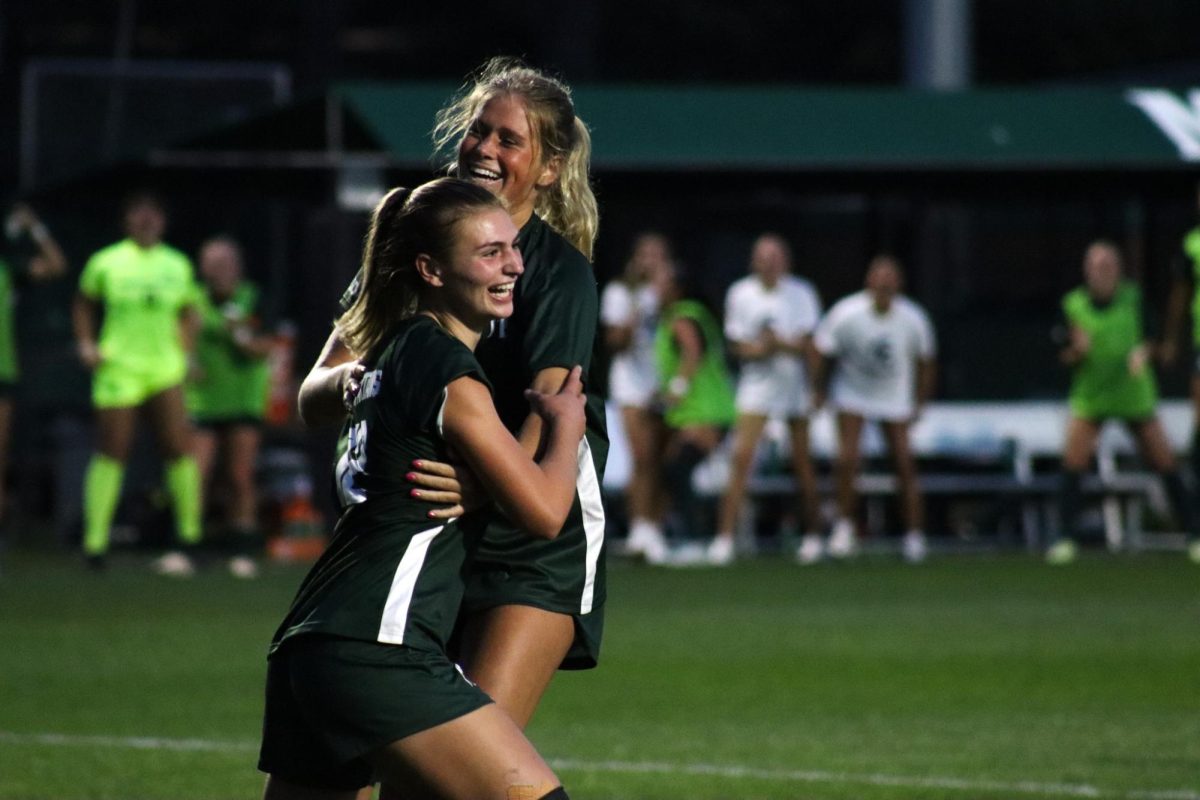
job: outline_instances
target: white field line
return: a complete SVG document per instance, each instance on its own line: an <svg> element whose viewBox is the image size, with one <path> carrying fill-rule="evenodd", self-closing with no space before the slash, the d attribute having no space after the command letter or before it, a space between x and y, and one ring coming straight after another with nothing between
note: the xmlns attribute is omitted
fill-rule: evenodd
<svg viewBox="0 0 1200 800"><path fill-rule="evenodd" d="M770 769L720 764L680 764L661 762L589 761L574 759L551 759L549 764L556 769L608 773L743 778L794 783L814 783L836 785L869 785L896 788L956 790L966 793L987 792L1001 794L1124 800L1200 800L1200 791L1188 789L1168 790L1108 790L1085 784L1047 783L1032 781L996 781L937 776L912 776L808 770ZM44 733L24 734L0 730L0 744L53 746L58 747L102 747L190 752L257 752L258 742L150 737L125 737Z"/></svg>

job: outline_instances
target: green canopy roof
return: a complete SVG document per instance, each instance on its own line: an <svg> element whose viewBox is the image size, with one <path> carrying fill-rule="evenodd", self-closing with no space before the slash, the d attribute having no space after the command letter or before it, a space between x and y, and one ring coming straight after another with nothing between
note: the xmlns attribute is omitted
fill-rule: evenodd
<svg viewBox="0 0 1200 800"><path fill-rule="evenodd" d="M891 89L806 89L755 87L693 88L642 86L579 86L574 92L577 108L593 132L593 164L596 169L707 170L718 169L811 170L1079 168L1096 169L1171 169L1200 159L1200 91L1093 89L995 90L941 93ZM429 163L431 119L455 88L448 84L400 83L348 83L335 86L334 94L397 164L414 165Z"/></svg>

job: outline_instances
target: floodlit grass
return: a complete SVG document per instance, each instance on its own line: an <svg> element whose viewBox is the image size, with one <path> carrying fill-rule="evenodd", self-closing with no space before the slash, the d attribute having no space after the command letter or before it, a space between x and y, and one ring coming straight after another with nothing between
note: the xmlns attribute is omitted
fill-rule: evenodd
<svg viewBox="0 0 1200 800"><path fill-rule="evenodd" d="M613 562L603 665L596 671L559 675L529 732L559 772L573 798L958 798L1112 797L1133 800L1200 800L1200 570L1179 556L1093 557L1057 570L1026 557L946 557L917 568L881 558L805 569L772 558L741 563L731 569L659 570ZM214 569L186 582L159 578L131 556L102 575L87 574L73 557L7 552L0 577L0 798L254 798L262 791L255 765L266 643L304 572L299 567L271 567L260 581L242 582Z"/></svg>

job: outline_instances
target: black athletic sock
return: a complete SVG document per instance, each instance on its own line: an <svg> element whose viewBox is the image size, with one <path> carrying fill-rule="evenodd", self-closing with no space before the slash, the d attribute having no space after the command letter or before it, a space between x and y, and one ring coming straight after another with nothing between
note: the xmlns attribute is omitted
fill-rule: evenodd
<svg viewBox="0 0 1200 800"><path fill-rule="evenodd" d="M542 796L539 800L569 800L569 796L561 786L549 793Z"/></svg>
<svg viewBox="0 0 1200 800"><path fill-rule="evenodd" d="M1178 470L1159 473L1174 511L1179 522L1187 533L1189 539L1195 539L1197 535L1195 497L1183 480Z"/></svg>
<svg viewBox="0 0 1200 800"><path fill-rule="evenodd" d="M1076 539L1076 523L1080 507L1081 495L1082 473L1068 470L1062 473L1059 494L1059 512L1060 520L1059 525L1060 537Z"/></svg>
<svg viewBox="0 0 1200 800"><path fill-rule="evenodd" d="M692 477L695 469L704 459L706 454L701 448L686 442L674 457L664 467L664 482L671 499L672 508L681 521L687 526L688 530L683 532L692 537L707 535L698 528L697 502L692 485Z"/></svg>

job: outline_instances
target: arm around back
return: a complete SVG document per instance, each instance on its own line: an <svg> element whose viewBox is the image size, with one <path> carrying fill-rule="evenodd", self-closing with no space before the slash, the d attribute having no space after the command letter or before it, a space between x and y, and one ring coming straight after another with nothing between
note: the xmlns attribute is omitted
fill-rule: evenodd
<svg viewBox="0 0 1200 800"><path fill-rule="evenodd" d="M336 327L331 332L315 363L303 380L298 392L298 409L301 420L309 427L339 423L346 414L345 397L347 390L357 390L357 379L362 375L362 367L342 341Z"/></svg>
<svg viewBox="0 0 1200 800"><path fill-rule="evenodd" d="M485 386L471 377L458 378L448 385L442 423L443 436L463 457L491 495L514 522L534 536L550 539L556 537L563 525L574 501L579 443L585 430L584 409L579 368L574 368L558 394L529 393L530 400L542 420L545 433L545 449L540 459L535 463L502 423Z"/></svg>

